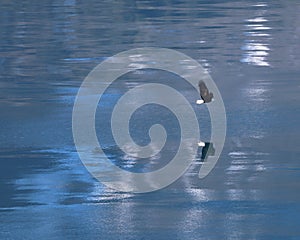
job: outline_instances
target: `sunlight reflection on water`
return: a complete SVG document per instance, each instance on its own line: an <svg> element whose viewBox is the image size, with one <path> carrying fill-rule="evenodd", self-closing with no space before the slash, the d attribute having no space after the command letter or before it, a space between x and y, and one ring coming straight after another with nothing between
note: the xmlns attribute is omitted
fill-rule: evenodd
<svg viewBox="0 0 300 240"><path fill-rule="evenodd" d="M252 18L246 20L246 26L245 24L246 30L245 35L249 37L249 39L245 40L245 44L242 46L242 50L245 51L241 60L242 62L258 66L270 66L270 63L268 61L268 57L270 49L268 41L272 36L267 32L273 28L266 26L268 21L265 15L267 15L267 10L264 9L269 6L266 4L254 5L258 7L263 7L263 11L257 10L258 17Z"/></svg>

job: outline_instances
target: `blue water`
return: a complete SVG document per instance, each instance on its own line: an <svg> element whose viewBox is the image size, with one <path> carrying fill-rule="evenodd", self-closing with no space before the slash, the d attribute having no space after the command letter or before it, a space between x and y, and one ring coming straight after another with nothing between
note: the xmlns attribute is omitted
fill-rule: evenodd
<svg viewBox="0 0 300 240"><path fill-rule="evenodd" d="M38 1L4 1L0 4L0 165L0 239L192 239L300 239L300 205L300 164L299 157L300 130L299 123L300 79L300 4L296 1L283 0L271 1L105 1L52 0ZM197 177L201 162L195 160L185 175L168 187L156 192L144 194L123 193L106 187L91 177L79 159L72 138L72 109L75 97L82 81L95 66L112 55L137 47L163 47L180 51L197 60L212 76L222 95L226 109L228 123L226 141L221 157L212 173L202 180ZM117 86L116 91L120 93L140 83L159 79L172 81L177 77L159 71L127 76L131 84ZM200 115L204 140L209 140L209 127L206 108L202 106ZM177 123L170 120L169 126L171 133L167 158L173 154L172 147L177 147L176 134L172 135L172 129ZM107 153L117 161L124 158L108 141ZM136 167L138 171L150 162L144 162L139 165L135 159L123 163L124 168ZM156 109L149 117L154 120L157 114L168 121L171 116L162 109ZM142 130L152 124L150 120L139 125L141 141L148 138ZM151 166L156 169L162 162L153 162Z"/></svg>

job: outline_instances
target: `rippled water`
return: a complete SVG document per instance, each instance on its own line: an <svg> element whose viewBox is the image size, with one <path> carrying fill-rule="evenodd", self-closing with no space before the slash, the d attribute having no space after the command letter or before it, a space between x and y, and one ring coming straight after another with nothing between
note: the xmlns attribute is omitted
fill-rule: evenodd
<svg viewBox="0 0 300 240"><path fill-rule="evenodd" d="M300 198L299 126L300 54L300 4L296 1L160 1L155 3L150 1L45 1L2 2L0 8L0 111L0 161L0 239L68 239L72 238L129 239L296 239L300 236L299 226ZM226 142L222 155L216 167L210 175L201 181L197 176L201 163L200 156L195 160L187 173L169 187L153 193L141 194L122 193L109 189L92 178L79 160L72 138L71 122L73 102L79 87L85 77L95 66L108 57L128 49L148 46L171 48L182 52L199 61L210 73L222 94L227 113L228 127ZM154 79L173 81L176 77L159 71L129 75L130 84L117 86L115 91L119 94L143 81ZM158 161L137 163L137 159L127 159L108 141L106 153L114 160L125 159L125 169L135 167L137 171L148 166L156 168ZM206 107L200 106L199 113L204 140L209 140L209 130ZM172 147L176 146L176 135L171 135L168 156L173 154ZM176 122L169 122L170 133ZM163 108L155 111L158 115L163 114ZM151 122L140 125L141 130ZM162 119L170 120L167 113Z"/></svg>

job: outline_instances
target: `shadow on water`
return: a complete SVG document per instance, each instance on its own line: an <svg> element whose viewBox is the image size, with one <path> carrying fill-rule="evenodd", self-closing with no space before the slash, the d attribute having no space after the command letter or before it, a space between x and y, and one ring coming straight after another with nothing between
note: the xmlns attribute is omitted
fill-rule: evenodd
<svg viewBox="0 0 300 240"><path fill-rule="evenodd" d="M11 149L1 151L1 161L2 165L1 172L1 196L0 206L2 210L16 209L19 207L23 207L35 205L47 205L58 204L66 202L74 196L73 203L81 196L85 196L89 191L92 185L91 178L82 170L80 164L78 167L74 162L70 163L72 160L71 154L66 151L54 150L48 149L44 150L40 149L18 149L18 151ZM67 165L63 162L68 160Z"/></svg>

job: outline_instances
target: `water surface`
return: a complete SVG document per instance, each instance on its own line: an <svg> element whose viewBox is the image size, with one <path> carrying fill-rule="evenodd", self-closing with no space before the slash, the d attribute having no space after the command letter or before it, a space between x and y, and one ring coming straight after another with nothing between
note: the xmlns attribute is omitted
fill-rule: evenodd
<svg viewBox="0 0 300 240"><path fill-rule="evenodd" d="M0 112L0 162L0 239L71 239L76 238L101 239L299 239L300 162L299 157L300 129L299 125L300 55L299 41L300 35L300 4L296 1L161 1L154 3L150 1L80 1L76 0L55 1L2 1L0 8ZM212 76L222 94L227 113L228 127L225 147L217 166L209 176L200 181L197 176L201 163L199 155L184 176L168 187L156 192L144 194L122 193L108 188L91 177L78 158L72 138L71 120L73 103L79 87L84 78L97 64L116 53L137 47L164 47L180 51L199 61ZM172 133L177 123L165 109L147 109L137 114L138 136L147 142L147 136L142 130L158 117L166 121L171 134L169 147L165 157L171 156L178 141L176 133ZM120 84L111 92L119 94L143 82L157 80L174 82L175 87L183 87L176 76L158 71L146 71L141 74L134 73L122 79L130 84ZM107 139L107 154L116 161L123 159L122 166L128 169L134 168L138 171L148 166L160 166L157 160L139 163L137 159L128 159L119 153L111 142ZM200 105L198 115L204 140L209 141L209 120L206 107ZM149 122L138 121L148 111ZM189 89L182 88L182 92L189 95ZM107 107L111 107L109 97Z"/></svg>

